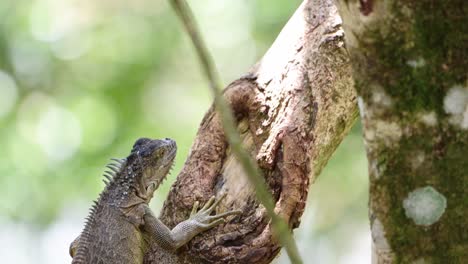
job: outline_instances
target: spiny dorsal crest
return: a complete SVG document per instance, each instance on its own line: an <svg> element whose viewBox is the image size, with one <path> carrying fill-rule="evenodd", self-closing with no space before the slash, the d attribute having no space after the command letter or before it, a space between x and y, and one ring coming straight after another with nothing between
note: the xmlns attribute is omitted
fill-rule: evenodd
<svg viewBox="0 0 468 264"><path fill-rule="evenodd" d="M114 161L105 166L110 170L105 171L103 175L105 178L103 181L107 187L109 184L120 171L124 164L126 160L127 159L121 159L113 158L110 160Z"/></svg>
<svg viewBox="0 0 468 264"><path fill-rule="evenodd" d="M80 239L79 246L75 255L72 261L73 264L83 264L87 262L85 257L88 250L90 240L92 235L90 232L91 227L93 224L99 203L104 193L104 192L99 196L98 200L93 201L93 204L90 209L88 215L85 220L85 226L81 234ZM113 161L106 166L109 170L105 171L104 174L105 179L103 181L107 187L109 183L113 181L114 177L118 174L125 163L127 159L119 159L114 158L110 159Z"/></svg>
<svg viewBox="0 0 468 264"><path fill-rule="evenodd" d="M93 204L90 209L88 215L85 219L85 226L80 236L79 246L77 250L76 255L73 257L72 264L85 264L87 263L86 258L86 252L90 249L88 249L92 234L89 232L90 228L93 224L94 220L94 215L96 214L98 203L97 201L93 201Z"/></svg>

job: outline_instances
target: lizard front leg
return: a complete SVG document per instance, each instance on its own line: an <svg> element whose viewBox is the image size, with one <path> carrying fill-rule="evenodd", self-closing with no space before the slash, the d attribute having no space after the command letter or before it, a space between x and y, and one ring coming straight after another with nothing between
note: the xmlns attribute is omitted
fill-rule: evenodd
<svg viewBox="0 0 468 264"><path fill-rule="evenodd" d="M185 220L177 225L171 230L157 218L153 214L148 206L146 204L144 219L143 230L148 234L162 247L174 251L189 242L194 236L219 224L225 222L225 217L232 215L242 214L240 210L234 210L214 215L210 215L219 203L225 196L224 194L220 199L216 200L214 196L210 198L208 202L197 213L198 207L198 202L195 202L189 219Z"/></svg>

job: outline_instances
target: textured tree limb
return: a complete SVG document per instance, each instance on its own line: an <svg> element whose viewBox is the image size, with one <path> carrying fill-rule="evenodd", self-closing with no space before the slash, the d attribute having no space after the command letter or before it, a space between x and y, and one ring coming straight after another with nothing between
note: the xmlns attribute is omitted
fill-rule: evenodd
<svg viewBox="0 0 468 264"><path fill-rule="evenodd" d="M256 162L252 160L251 156L242 146L239 133L237 130L234 117L228 105L220 92L221 88L216 69L206 46L197 27L196 22L190 9L186 1L182 0L171 0L171 3L181 19L187 31L191 38L209 83L210 89L214 97L214 103L216 110L220 116L225 135L233 153L242 166L242 168L254 187L257 198L265 208L268 215L272 222L272 226L276 234L276 237L285 248L292 264L302 264L302 260L298 252L296 244L286 223L274 211L274 204L272 196L269 191L261 171Z"/></svg>
<svg viewBox="0 0 468 264"><path fill-rule="evenodd" d="M297 227L305 206L309 182L314 180L353 123L357 114L348 56L344 46L344 36L340 26L341 21L332 1L305 1L295 13L261 61L244 76L228 85L223 94L235 117L242 145L258 161L269 191L273 196L275 213L287 222L290 228ZM146 256L145 263L221 263L268 263L278 254L280 247L272 232L272 224L265 207L257 201L255 189L249 181L241 163L235 156L232 146L228 145L221 117L212 107L203 119L188 158L171 190L161 213L161 220L171 227L187 217L194 200L205 201L213 194L228 193L220 206L221 210L225 207L241 208L244 213L238 218L196 237L184 248L175 255L158 248L152 248L151 253Z"/></svg>

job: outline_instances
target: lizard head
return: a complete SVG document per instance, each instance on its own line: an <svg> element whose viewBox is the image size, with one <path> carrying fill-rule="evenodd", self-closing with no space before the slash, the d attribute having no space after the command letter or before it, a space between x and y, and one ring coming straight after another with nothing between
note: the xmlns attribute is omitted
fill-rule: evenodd
<svg viewBox="0 0 468 264"><path fill-rule="evenodd" d="M114 174L110 174L113 178L106 191L106 195L121 208L127 208L129 210L136 205L143 203L148 203L151 199L154 192L166 177L171 169L177 151L176 143L171 139L152 140L147 138L140 138L134 144L129 156L125 159L119 161ZM107 166L112 170L112 167Z"/></svg>
<svg viewBox="0 0 468 264"><path fill-rule="evenodd" d="M129 178L133 174L135 178L133 187L136 191L136 195L147 202L149 202L154 192L166 177L168 175L173 163L177 149L175 141L168 138L161 140L153 140L146 138L140 138L135 143L130 154L127 158L127 174Z"/></svg>

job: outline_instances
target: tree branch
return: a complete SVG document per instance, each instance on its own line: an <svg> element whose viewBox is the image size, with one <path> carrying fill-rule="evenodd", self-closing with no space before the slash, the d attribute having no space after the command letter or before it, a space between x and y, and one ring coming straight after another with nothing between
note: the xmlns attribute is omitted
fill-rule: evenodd
<svg viewBox="0 0 468 264"><path fill-rule="evenodd" d="M160 219L171 228L187 217L195 200L203 202L213 195L228 194L218 209L241 208L243 214L194 238L190 243L175 254L163 250L155 245L145 257L145 263L194 263L268 263L278 254L280 247L273 235L273 222L269 214L272 205L274 213L288 224L289 228L297 228L305 206L309 185L319 173L344 136L348 132L357 116L355 94L352 84L348 55L344 47L344 36L336 8L331 0L306 0L297 10L266 54L247 74L228 85L221 96L214 92L217 111L212 107L204 117L185 164L172 188L161 212ZM255 186L251 182L244 163L255 173L264 175L257 181L266 183L262 192L272 195L272 202L259 203ZM219 98L223 98L233 113L226 118L219 110ZM216 92L218 82L209 60L203 67L213 74L211 89ZM225 130L223 119L230 119L231 128ZM256 157L256 164L248 156ZM189 25L189 34L194 25ZM236 154L243 151L248 155ZM234 119L238 126L232 126Z"/></svg>
<svg viewBox="0 0 468 264"><path fill-rule="evenodd" d="M303 262L298 252L296 244L286 223L274 211L274 203L263 176L256 162L254 162L247 151L242 146L240 136L237 130L233 115L227 103L220 93L221 89L217 73L208 50L205 45L196 24L195 19L186 1L184 0L170 0L171 4L179 16L193 43L197 54L200 60L201 65L208 80L210 89L214 97L214 101L217 111L219 112L226 137L234 154L241 164L249 179L255 188L255 192L259 201L264 205L268 214L272 221L276 237L285 248L292 263L299 264Z"/></svg>

